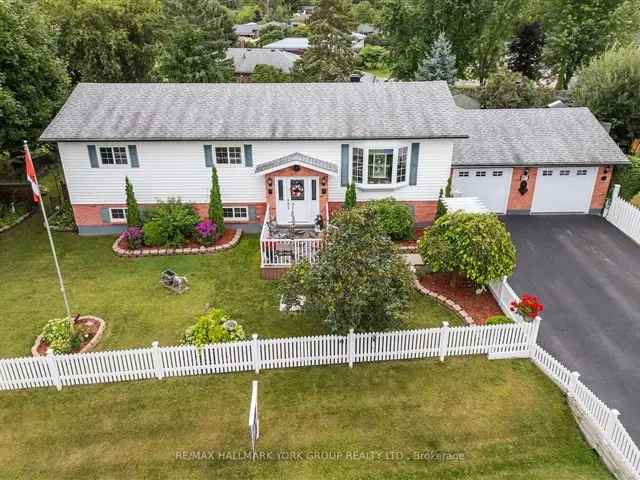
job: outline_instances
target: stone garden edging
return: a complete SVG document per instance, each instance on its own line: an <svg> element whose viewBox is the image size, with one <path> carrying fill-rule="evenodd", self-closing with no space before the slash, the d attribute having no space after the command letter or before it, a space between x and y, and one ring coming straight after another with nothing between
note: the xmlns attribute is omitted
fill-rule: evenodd
<svg viewBox="0 0 640 480"><path fill-rule="evenodd" d="M467 325L474 325L475 323L471 315L467 312L459 305L450 299L438 293L425 288L420 282L417 276L414 274L414 286L419 292L434 299L453 312L464 321Z"/></svg>
<svg viewBox="0 0 640 480"><path fill-rule="evenodd" d="M31 211L30 211L20 217L13 223L12 224L1 227L0 228L0 233L2 233L20 224L35 212Z"/></svg>
<svg viewBox="0 0 640 480"><path fill-rule="evenodd" d="M94 348L101 338L103 334L105 326L105 323L103 319L90 315L81 315L78 320L93 320L98 322L99 324L98 330L94 336L89 343L88 343L76 353L83 353L89 351ZM42 341L42 335L38 335L31 350L32 356L36 357L41 356L37 350Z"/></svg>
<svg viewBox="0 0 640 480"><path fill-rule="evenodd" d="M219 245L207 247L203 246L199 247L175 248L146 248L135 250L131 250L120 248L119 244L122 239L124 232L116 239L112 246L112 250L117 256L124 257L166 256L179 255L200 255L209 254L228 249L236 245L239 241L243 231L238 227L233 238L229 242Z"/></svg>

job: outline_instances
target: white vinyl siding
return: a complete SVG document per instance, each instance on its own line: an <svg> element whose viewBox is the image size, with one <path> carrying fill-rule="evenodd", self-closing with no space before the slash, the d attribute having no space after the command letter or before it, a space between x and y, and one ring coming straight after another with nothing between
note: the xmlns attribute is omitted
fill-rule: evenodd
<svg viewBox="0 0 640 480"><path fill-rule="evenodd" d="M217 144L213 141L161 141L157 142L136 142L139 157L145 159L138 168L91 168L87 152L87 143L75 142L62 142L58 144L72 204L123 204L125 200L125 176L129 177L133 185L138 203L150 204L173 197L192 203L209 203L211 169L205 166L203 144L212 144L215 159L215 147L230 146ZM417 185L404 185L383 190L358 191L358 200L366 200L391 196L403 201L437 201L439 189L445 187L451 166L453 141L444 139L422 140L395 140L350 142L350 147L388 149L420 142ZM254 166L297 152L335 164L339 171L341 162L341 144L348 141L262 141L238 142L238 144L251 143ZM257 203L266 201L265 177L254 173L254 167L218 168L222 202L230 204ZM329 177L327 188L330 202L343 202L346 188L340 185L340 171ZM123 146L119 143L100 142L98 146Z"/></svg>

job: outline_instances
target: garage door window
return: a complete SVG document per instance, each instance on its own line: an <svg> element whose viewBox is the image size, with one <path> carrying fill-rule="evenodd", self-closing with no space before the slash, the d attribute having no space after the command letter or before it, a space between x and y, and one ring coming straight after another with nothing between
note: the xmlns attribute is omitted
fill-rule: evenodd
<svg viewBox="0 0 640 480"><path fill-rule="evenodd" d="M467 171L460 171L459 173L459 177L467 177L469 176L469 172Z"/></svg>
<svg viewBox="0 0 640 480"><path fill-rule="evenodd" d="M482 171L478 171L475 173L476 177L484 177L486 176L486 172Z"/></svg>
<svg viewBox="0 0 640 480"><path fill-rule="evenodd" d="M570 174L570 170L560 170L559 174L561 175L559 176L569 176Z"/></svg>
<svg viewBox="0 0 640 480"><path fill-rule="evenodd" d="M553 175L553 171L551 170L543 170L542 173L543 176L551 176Z"/></svg>
<svg viewBox="0 0 640 480"><path fill-rule="evenodd" d="M583 176L587 175L587 170L577 170L577 175L579 176Z"/></svg>
<svg viewBox="0 0 640 480"><path fill-rule="evenodd" d="M503 175L503 172L501 171L493 171L492 174L494 177L499 177Z"/></svg>

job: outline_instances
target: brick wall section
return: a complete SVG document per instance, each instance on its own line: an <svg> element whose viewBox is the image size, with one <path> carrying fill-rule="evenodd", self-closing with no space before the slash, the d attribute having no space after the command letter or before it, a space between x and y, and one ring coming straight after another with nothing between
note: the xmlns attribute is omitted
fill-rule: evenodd
<svg viewBox="0 0 640 480"><path fill-rule="evenodd" d="M528 190L524 196L519 191L521 177L526 172L524 167L513 168L513 171L511 183L507 208L507 213L529 213L532 203L538 170L537 168L532 167L528 169Z"/></svg>
<svg viewBox="0 0 640 480"><path fill-rule="evenodd" d="M319 177L318 191L319 195L319 209L320 213L324 218L328 201L328 193L329 177L325 174L306 167L301 167L297 170L292 166L270 173L265 176L265 188L267 203L270 207L270 214L274 219L276 215L276 208L277 190L276 177Z"/></svg>
<svg viewBox="0 0 640 480"><path fill-rule="evenodd" d="M401 203L403 203L414 207L415 215L415 221L417 226L424 226L432 224L435 218L437 207L437 201L406 201ZM329 207L330 215L331 215L342 207L342 202L330 202ZM363 202L357 202L360 204Z"/></svg>
<svg viewBox="0 0 640 480"><path fill-rule="evenodd" d="M599 166L595 184L590 207L591 211L594 212L601 210L604 206L611 181L613 168L607 166Z"/></svg>
<svg viewBox="0 0 640 480"><path fill-rule="evenodd" d="M102 222L101 209L105 207L114 208L126 208L126 205L120 204L110 204L106 205L72 205L77 226L101 226L110 225ZM266 203L224 203L224 206L246 206L248 207L255 206L256 212L257 220L246 223L259 224L263 223L266 210ZM191 204L200 218L207 218L208 208L208 204ZM141 208L145 208L153 207L153 204L140 205Z"/></svg>

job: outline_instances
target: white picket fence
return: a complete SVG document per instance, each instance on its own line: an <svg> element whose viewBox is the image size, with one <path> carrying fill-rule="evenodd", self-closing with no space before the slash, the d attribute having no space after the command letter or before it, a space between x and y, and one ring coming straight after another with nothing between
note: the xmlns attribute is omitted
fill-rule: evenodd
<svg viewBox="0 0 640 480"><path fill-rule="evenodd" d="M631 238L638 243L640 243L640 209L619 197L620 185L615 184L612 197L609 207L605 214L606 219Z"/></svg>
<svg viewBox="0 0 640 480"><path fill-rule="evenodd" d="M255 334L252 340L199 347L189 346L159 347L155 341L150 348L60 355L50 354L44 357L27 357L0 360L0 390L7 390L53 386L59 389L65 386L178 376L208 374L306 366L366 362L403 359L438 357L442 360L447 356L458 355L489 354L493 358L527 356L530 347L534 345L539 322L492 326L450 327L445 323L441 328L375 333L351 333L345 336L335 335L270 339L259 339Z"/></svg>
<svg viewBox="0 0 640 480"><path fill-rule="evenodd" d="M504 314L509 318L516 323L522 323L523 321L521 317L513 312L510 308L511 303L520 301L519 297L508 283L506 275L501 280L490 282L488 285L489 289L493 295Z"/></svg>

